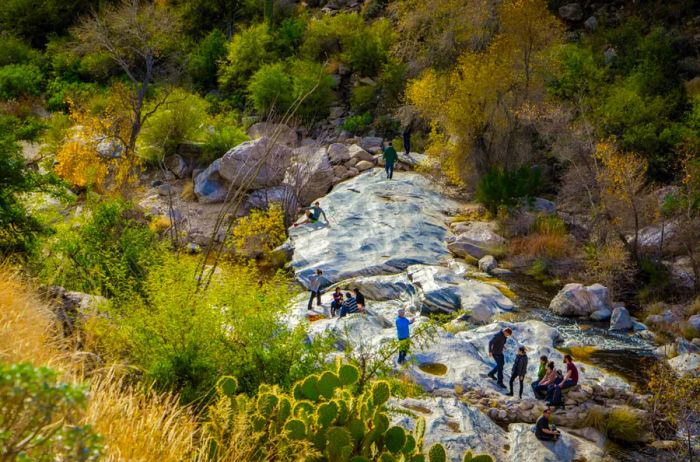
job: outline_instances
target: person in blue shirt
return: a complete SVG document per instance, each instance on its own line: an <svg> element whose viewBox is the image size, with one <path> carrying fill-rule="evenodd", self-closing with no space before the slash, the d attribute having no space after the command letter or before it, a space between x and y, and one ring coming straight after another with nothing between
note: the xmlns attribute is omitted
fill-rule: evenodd
<svg viewBox="0 0 700 462"><path fill-rule="evenodd" d="M293 225L295 227L309 223L316 224L320 219L322 215L326 225L330 225L328 219L324 211L320 208L320 204L317 200L312 206L308 207L304 207L299 210L305 212L305 216L304 220Z"/></svg>
<svg viewBox="0 0 700 462"><path fill-rule="evenodd" d="M398 315L396 319L397 336L400 343L398 363L401 364L405 361L410 343L410 336L409 325L415 321L415 317L410 319L405 317L405 311L402 307L398 312Z"/></svg>

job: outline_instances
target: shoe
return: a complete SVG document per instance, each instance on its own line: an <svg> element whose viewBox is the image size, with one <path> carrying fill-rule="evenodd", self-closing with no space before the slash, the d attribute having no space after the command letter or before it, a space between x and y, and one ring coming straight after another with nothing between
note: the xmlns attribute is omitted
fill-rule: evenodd
<svg viewBox="0 0 700 462"><path fill-rule="evenodd" d="M488 376L488 377L493 380L497 380L495 374L490 373L486 375Z"/></svg>
<svg viewBox="0 0 700 462"><path fill-rule="evenodd" d="M512 397L513 395L513 393L512 392L508 392L507 394L506 392L506 396Z"/></svg>
<svg viewBox="0 0 700 462"><path fill-rule="evenodd" d="M502 382L498 382L496 385L501 388L507 389L506 388L508 387L506 386Z"/></svg>

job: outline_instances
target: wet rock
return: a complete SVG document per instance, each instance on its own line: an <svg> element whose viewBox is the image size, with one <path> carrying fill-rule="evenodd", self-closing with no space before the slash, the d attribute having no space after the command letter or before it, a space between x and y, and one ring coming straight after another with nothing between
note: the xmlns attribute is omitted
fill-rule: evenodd
<svg viewBox="0 0 700 462"><path fill-rule="evenodd" d="M633 326L631 317L629 311L623 306L618 306L613 309L612 314L610 320L610 330L630 330Z"/></svg>
<svg viewBox="0 0 700 462"><path fill-rule="evenodd" d="M229 185L225 178L220 175L220 169L221 159L217 159L206 169L195 178L194 187L194 191L200 203L217 203L224 202L229 190Z"/></svg>
<svg viewBox="0 0 700 462"><path fill-rule="evenodd" d="M497 268L497 261L492 255L488 255L481 258L478 263L479 270L489 274L491 274L493 270Z"/></svg>
<svg viewBox="0 0 700 462"><path fill-rule="evenodd" d="M178 154L166 157L164 162L167 169L169 169L176 177L181 179L187 177L189 172L189 168L186 161Z"/></svg>
<svg viewBox="0 0 700 462"><path fill-rule="evenodd" d="M609 293L607 288L599 284L595 284L586 287L578 283L571 283L562 288L550 303L550 309L556 313L563 316L589 316L596 311L606 309L610 310L610 306Z"/></svg>
<svg viewBox="0 0 700 462"><path fill-rule="evenodd" d="M298 136L295 130L292 129L286 125L266 122L260 122L254 124L249 128L247 133L250 138L254 140L265 137L272 139L278 144L294 147L298 146Z"/></svg>
<svg viewBox="0 0 700 462"><path fill-rule="evenodd" d="M244 142L227 152L220 160L219 175L238 188L242 186L250 190L266 188L280 185L284 179L286 171L292 157L292 150L288 147L273 142L270 138L264 136L256 140Z"/></svg>
<svg viewBox="0 0 700 462"><path fill-rule="evenodd" d="M583 11L581 5L577 3L570 3L561 7L560 7L558 11L561 18L569 21L580 21L583 17Z"/></svg>

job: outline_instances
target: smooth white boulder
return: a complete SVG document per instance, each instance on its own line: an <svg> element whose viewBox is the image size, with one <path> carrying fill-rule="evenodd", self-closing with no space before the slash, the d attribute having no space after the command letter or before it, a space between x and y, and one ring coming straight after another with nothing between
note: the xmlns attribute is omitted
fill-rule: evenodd
<svg viewBox="0 0 700 462"><path fill-rule="evenodd" d="M550 309L557 314L564 316L590 316L593 312L605 309L611 310L609 292L607 288L599 284L594 284L586 287L579 283L571 283L564 286L550 302Z"/></svg>
<svg viewBox="0 0 700 462"><path fill-rule="evenodd" d="M227 152L220 160L219 174L230 183L237 187L242 186L249 190L261 189L280 185L284 179L286 171L292 157L292 149L284 145L274 142L269 138L265 136L258 139L244 142Z"/></svg>
<svg viewBox="0 0 700 462"><path fill-rule="evenodd" d="M593 443L582 438L564 432L557 442L539 441L532 430L533 424L510 424L509 429L510 448L507 459L511 461L526 462L562 462L585 461L605 461L605 451Z"/></svg>
<svg viewBox="0 0 700 462"><path fill-rule="evenodd" d="M455 235L448 238L448 249L454 254L461 257L471 257L479 259L488 255L501 246L505 244L505 239L495 232L495 223L489 222L472 221L453 224L452 229Z"/></svg>
<svg viewBox="0 0 700 462"><path fill-rule="evenodd" d="M668 361L669 365L676 371L682 373L688 373L692 374L696 376L700 375L700 354L696 353L687 353L676 356Z"/></svg>

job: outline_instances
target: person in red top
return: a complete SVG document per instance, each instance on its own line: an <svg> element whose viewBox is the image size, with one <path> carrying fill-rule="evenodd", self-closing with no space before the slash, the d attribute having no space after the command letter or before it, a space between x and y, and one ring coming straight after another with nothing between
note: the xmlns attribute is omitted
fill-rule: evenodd
<svg viewBox="0 0 700 462"><path fill-rule="evenodd" d="M564 362L566 366L566 373L561 382L549 386L547 392L547 401L551 403L556 392L561 396L561 390L577 385L579 378L578 369L574 363L571 355L568 354L564 356Z"/></svg>

